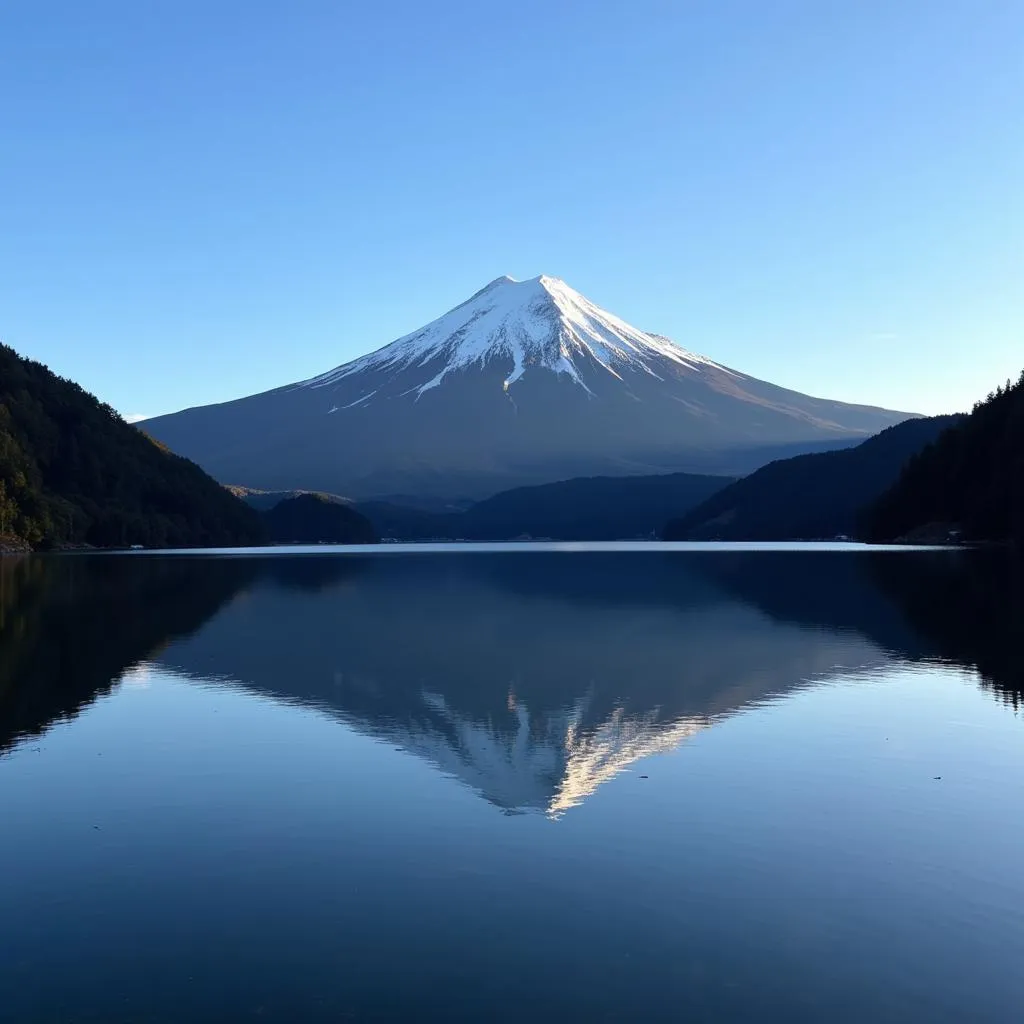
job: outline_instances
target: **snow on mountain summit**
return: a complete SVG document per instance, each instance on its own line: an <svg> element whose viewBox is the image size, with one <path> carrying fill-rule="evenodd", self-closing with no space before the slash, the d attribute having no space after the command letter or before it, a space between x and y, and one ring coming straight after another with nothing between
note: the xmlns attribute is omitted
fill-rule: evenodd
<svg viewBox="0 0 1024 1024"><path fill-rule="evenodd" d="M528 372L536 367L564 375L589 392L578 364L586 356L619 380L621 368L642 371L660 379L656 364L665 359L690 368L706 365L724 369L703 356L685 350L668 339L641 331L591 302L560 279L543 275L522 282L502 275L456 307L428 325L369 354L298 385L315 388L332 385L353 374L369 370L398 371L430 363L442 368L412 390L418 396L440 384L447 374L476 364L481 366L498 357L512 362L512 369L503 382L506 391Z"/></svg>

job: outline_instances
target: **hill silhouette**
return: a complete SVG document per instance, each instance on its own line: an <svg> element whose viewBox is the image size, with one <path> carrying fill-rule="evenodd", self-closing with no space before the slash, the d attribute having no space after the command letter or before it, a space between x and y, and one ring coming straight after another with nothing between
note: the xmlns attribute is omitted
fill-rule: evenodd
<svg viewBox="0 0 1024 1024"><path fill-rule="evenodd" d="M1016 383L1008 382L975 406L970 416L951 426L910 459L892 486L865 512L862 522L864 535L877 542L905 537L945 536L952 530L964 540L1024 542L1024 371Z"/></svg>
<svg viewBox="0 0 1024 1024"><path fill-rule="evenodd" d="M274 543L374 543L379 539L370 520L344 502L322 494L308 493L284 499L262 514Z"/></svg>
<svg viewBox="0 0 1024 1024"><path fill-rule="evenodd" d="M942 416L909 420L889 428L853 448L803 455L773 462L716 493L696 508L668 523L662 536L668 540L742 540L759 541L828 539L856 533L860 511L884 492L897 478L906 461L961 417Z"/></svg>
<svg viewBox="0 0 1024 1024"><path fill-rule="evenodd" d="M87 544L97 546L209 546L263 543L266 529L258 515L187 459L175 455L71 381L59 377L44 366L19 356L13 349L0 344L0 535L36 547Z"/></svg>

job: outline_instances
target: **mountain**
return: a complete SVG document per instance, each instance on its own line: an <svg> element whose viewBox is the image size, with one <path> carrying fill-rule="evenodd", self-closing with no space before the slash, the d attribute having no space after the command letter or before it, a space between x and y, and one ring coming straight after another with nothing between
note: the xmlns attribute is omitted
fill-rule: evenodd
<svg viewBox="0 0 1024 1024"><path fill-rule="evenodd" d="M188 460L170 452L72 382L0 345L0 534L37 546L85 543L100 546L139 544L150 546L211 546L262 543L266 535L260 516Z"/></svg>
<svg viewBox="0 0 1024 1024"><path fill-rule="evenodd" d="M909 461L893 485L864 515L864 532L871 540L890 540L908 536L915 539L944 538L954 529L963 539L978 541L1013 541L1024 545L1024 372L1015 385L1009 382L976 406L969 416L950 427Z"/></svg>
<svg viewBox="0 0 1024 1024"><path fill-rule="evenodd" d="M887 429L855 447L833 452L810 454L774 462L714 494L707 501L666 525L663 535L666 540L743 540L762 541L804 539L827 539L856 533L859 512L894 483L907 460L961 418L954 415L909 420Z"/></svg>
<svg viewBox="0 0 1024 1024"><path fill-rule="evenodd" d="M346 503L322 494L308 493L286 498L262 514L272 541L276 543L333 543L352 544L375 543L379 538L369 520Z"/></svg>
<svg viewBox="0 0 1024 1024"><path fill-rule="evenodd" d="M681 472L739 475L784 455L849 445L905 418L908 414L808 397L755 379L682 348L665 337L640 331L600 308L558 279L543 276L523 282L501 277L434 322L370 354L311 379L227 403L196 408L146 421L147 431L224 482L268 490L314 489L364 498L397 493L478 500L513 487L593 475L618 476Z"/></svg>

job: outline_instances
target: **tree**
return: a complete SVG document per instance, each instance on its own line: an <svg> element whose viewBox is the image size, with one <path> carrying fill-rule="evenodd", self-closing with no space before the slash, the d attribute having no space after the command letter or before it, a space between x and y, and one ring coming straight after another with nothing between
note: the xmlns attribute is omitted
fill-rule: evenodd
<svg viewBox="0 0 1024 1024"><path fill-rule="evenodd" d="M9 535L13 533L18 510L17 504L12 496L8 496L6 481L0 478L0 535Z"/></svg>

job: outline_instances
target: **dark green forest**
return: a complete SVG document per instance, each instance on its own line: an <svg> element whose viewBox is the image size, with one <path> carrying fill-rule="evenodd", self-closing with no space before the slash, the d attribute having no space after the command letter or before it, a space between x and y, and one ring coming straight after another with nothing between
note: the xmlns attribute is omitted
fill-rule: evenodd
<svg viewBox="0 0 1024 1024"><path fill-rule="evenodd" d="M379 538L371 522L349 505L331 496L311 492L284 499L262 514L274 543L338 543L351 544L376 543Z"/></svg>
<svg viewBox="0 0 1024 1024"><path fill-rule="evenodd" d="M71 381L58 377L43 365L20 357L13 349L0 344L0 538L41 548L86 544L101 547L138 544L150 547L255 544L264 542L267 532L259 515L189 461L170 452Z"/></svg>
<svg viewBox="0 0 1024 1024"><path fill-rule="evenodd" d="M1005 541L1024 542L1024 372L1015 384L1009 381L975 406L970 416L950 428L908 460L894 485L864 512L861 531L868 540L883 541L955 530L966 541Z"/></svg>
<svg viewBox="0 0 1024 1024"><path fill-rule="evenodd" d="M962 417L953 416L909 419L885 430L854 447L828 452L807 454L773 462L716 493L706 501L667 524L663 533L665 540L777 541L782 540L822 540L855 533L860 512L896 482L906 461Z"/></svg>

